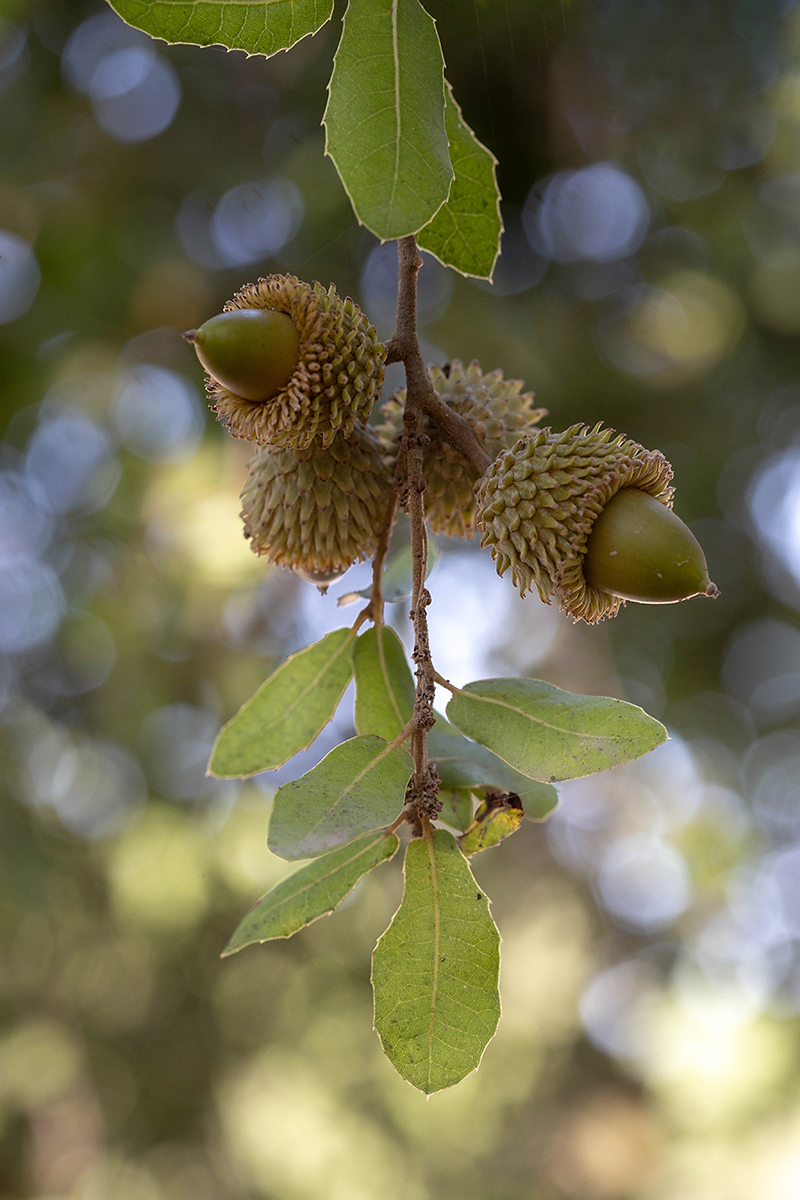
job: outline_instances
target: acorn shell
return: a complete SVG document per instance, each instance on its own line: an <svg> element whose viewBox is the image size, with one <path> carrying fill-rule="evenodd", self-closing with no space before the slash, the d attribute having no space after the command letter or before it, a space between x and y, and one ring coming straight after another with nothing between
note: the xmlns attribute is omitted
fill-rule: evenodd
<svg viewBox="0 0 800 1200"><path fill-rule="evenodd" d="M245 400L208 375L206 386L213 410L232 435L262 444L303 449L317 442L324 447L330 445L337 433L350 436L358 422L366 420L382 388L385 368L385 349L367 318L350 298L342 300L332 284L327 290L319 283L308 284L292 276L272 275L242 289L223 307L226 312L234 309L261 308L282 311L291 317L300 335L299 361L287 385L268 402Z"/></svg>
<svg viewBox="0 0 800 1200"><path fill-rule="evenodd" d="M517 380L504 380L501 369L485 374L475 359L466 368L455 358L446 369L430 364L429 372L438 397L470 422L478 440L491 459L513 446L522 432L533 427L548 410L533 408L533 392L523 392L524 382ZM430 419L426 418L423 430L430 440L423 451L423 471L426 482L424 497L427 523L432 531L446 536L472 539L476 529L476 509L475 488L480 476L474 465L444 438ZM402 389L393 394L381 410L386 422L376 429L387 448L387 457L394 468L403 431L403 413L406 391Z"/></svg>
<svg viewBox="0 0 800 1200"><path fill-rule="evenodd" d="M269 561L297 571L320 587L341 575L354 562L371 557L376 547L391 490L392 476L381 455L379 443L370 430L358 424L349 437L339 432L327 447L319 441L301 451L263 447L248 464L248 478L241 497L245 536L250 539L253 552L267 557Z"/></svg>
<svg viewBox="0 0 800 1200"><path fill-rule="evenodd" d="M521 438L509 453L501 454L483 478L479 490L478 524L482 533L482 546L490 547L500 576L509 570L522 595L535 586L542 600L555 603L574 618L592 623L616 614L625 600L590 586L583 575L583 561L593 524L611 497L622 488L637 488L671 509L672 505L672 468L660 451L651 451L599 424L592 429L578 424L559 434L547 428Z"/></svg>

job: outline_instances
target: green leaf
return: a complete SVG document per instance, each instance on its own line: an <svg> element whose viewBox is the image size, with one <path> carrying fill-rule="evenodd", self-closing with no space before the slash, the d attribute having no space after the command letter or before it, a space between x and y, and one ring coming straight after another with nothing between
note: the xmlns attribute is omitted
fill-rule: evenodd
<svg viewBox="0 0 800 1200"><path fill-rule="evenodd" d="M463 832L467 829L472 821L474 798L470 791L461 789L443 790L438 794L443 806L438 819L446 824Z"/></svg>
<svg viewBox="0 0 800 1200"><path fill-rule="evenodd" d="M208 773L224 778L248 776L264 770L277 768L298 752L308 747L331 718L352 675L351 651L355 634L347 628L333 631L314 644L290 656L265 682L255 694L221 730L212 752Z"/></svg>
<svg viewBox="0 0 800 1200"><path fill-rule="evenodd" d="M389 743L376 736L359 736L344 742L335 748L316 766L298 780L284 784L276 793L269 827L268 846L276 854L289 860L316 856L336 846L344 844L364 833L390 824L399 814L404 804L406 788L414 767L412 756L402 748L391 749Z"/></svg>
<svg viewBox="0 0 800 1200"><path fill-rule="evenodd" d="M353 662L356 687L355 724L358 734L377 734L390 742L401 733L411 718L415 696L415 687L402 642L394 630L383 625L378 628L371 628L358 638L353 653Z"/></svg>
<svg viewBox="0 0 800 1200"><path fill-rule="evenodd" d="M500 240L503 228L500 210L500 194L496 179L497 159L476 137L464 120L450 85L446 80L446 102L445 121L450 157L455 176L447 201L418 235L418 244L430 252L444 264L454 268L464 275L490 279L500 248Z"/></svg>
<svg viewBox="0 0 800 1200"><path fill-rule="evenodd" d="M436 829L430 837L409 842L405 864L405 884L402 902L390 926L375 948L372 973L375 998L375 1026L389 1060L407 1081L427 1095L458 1082L478 1066L484 1050L495 1031L500 1013L498 989L499 935L490 914L489 907L451 833Z"/></svg>
<svg viewBox="0 0 800 1200"><path fill-rule="evenodd" d="M416 0L349 0L341 42L336 53L325 115L326 151L336 166L358 220L384 241L412 234L428 223L447 198L453 176L444 121L444 61L434 21Z"/></svg>
<svg viewBox="0 0 800 1200"><path fill-rule="evenodd" d="M558 804L558 793L551 785L535 781L515 770L485 747L460 735L441 716L437 716L436 726L428 733L428 753L435 763L444 789L490 787L519 794L526 812L532 819L541 820L548 816Z"/></svg>
<svg viewBox="0 0 800 1200"><path fill-rule="evenodd" d="M249 945L273 939L290 937L306 925L333 911L367 872L394 855L399 845L398 837L381 833L369 834L314 860L280 882L252 908L242 920L223 952L223 958Z"/></svg>
<svg viewBox="0 0 800 1200"><path fill-rule="evenodd" d="M303 38L316 32L332 17L334 0L113 0L112 6L127 23L169 43L189 43L203 46L220 44L230 49L240 49L252 54L270 55L289 48Z"/></svg>
<svg viewBox="0 0 800 1200"><path fill-rule="evenodd" d="M521 679L492 679L469 683L465 689L459 689L447 705L447 716L459 729L524 774L536 779L553 781L582 777L639 758L667 739L666 728L637 706L613 698L575 695L539 680Z"/></svg>

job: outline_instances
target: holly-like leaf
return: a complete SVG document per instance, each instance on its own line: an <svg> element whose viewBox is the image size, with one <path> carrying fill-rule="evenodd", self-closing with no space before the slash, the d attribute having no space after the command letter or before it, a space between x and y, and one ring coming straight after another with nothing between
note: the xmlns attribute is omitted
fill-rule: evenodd
<svg viewBox="0 0 800 1200"><path fill-rule="evenodd" d="M500 678L474 682L457 691L446 707L447 716L458 729L492 751L517 770L534 779L554 781L582 777L638 758L666 740L667 730L637 706L613 698L575 695L540 680Z"/></svg>
<svg viewBox="0 0 800 1200"><path fill-rule="evenodd" d="M353 661L356 689L355 712L355 725L358 734L375 734L391 741L401 733L411 718L415 696L415 687L402 642L394 630L383 625L371 628L358 638L353 653Z"/></svg>
<svg viewBox="0 0 800 1200"><path fill-rule="evenodd" d="M500 1013L498 988L499 936L487 903L452 835L440 828L424 839L411 840L406 851L404 898L391 924L374 949L372 974L375 998L375 1026L389 1060L407 1081L427 1095L453 1085L477 1068L485 1048L495 1031Z"/></svg>
<svg viewBox="0 0 800 1200"><path fill-rule="evenodd" d="M300 750L307 748L331 718L352 676L352 648L355 634L347 628L333 631L314 644L290 656L265 682L254 695L222 729L212 751L209 773L222 778L243 777L265 770L279 767Z"/></svg>
<svg viewBox="0 0 800 1200"><path fill-rule="evenodd" d="M491 151L480 142L466 123L454 97L451 85L446 81L446 101L445 122L451 162L455 175L447 201L417 236L418 244L430 252L446 266L450 266L465 275L490 279L499 252L503 226L500 211L500 194L496 178L497 161Z"/></svg>
<svg viewBox="0 0 800 1200"><path fill-rule="evenodd" d="M349 0L329 88L329 97L323 120L326 130L326 150L336 166L358 220L384 241L412 234L427 224L448 196L453 175L444 120L444 61L434 22L417 0Z"/></svg>
<svg viewBox="0 0 800 1200"><path fill-rule="evenodd" d="M456 789L488 787L519 794L528 817L541 821L551 813L558 803L558 792L549 784L538 782L520 773L483 746L461 735L438 714L436 724L428 735L428 751L437 768L444 789Z"/></svg>
<svg viewBox="0 0 800 1200"><path fill-rule="evenodd" d="M409 752L375 736L358 736L336 746L316 767L297 780L284 784L275 794L267 844L275 854L290 860L320 855L336 846L345 844L362 834L388 825L398 816L404 805L406 788L415 765Z"/></svg>
<svg viewBox="0 0 800 1200"><path fill-rule="evenodd" d="M204 46L215 44L267 56L289 48L303 38L316 32L332 17L333 0L113 0L112 6L127 23L169 43L186 43Z"/></svg>
<svg viewBox="0 0 800 1200"><path fill-rule="evenodd" d="M313 860L279 883L250 910L240 923L223 952L223 958L247 946L278 938L288 938L305 926L334 910L367 872L394 855L399 845L396 835L379 832L367 835Z"/></svg>

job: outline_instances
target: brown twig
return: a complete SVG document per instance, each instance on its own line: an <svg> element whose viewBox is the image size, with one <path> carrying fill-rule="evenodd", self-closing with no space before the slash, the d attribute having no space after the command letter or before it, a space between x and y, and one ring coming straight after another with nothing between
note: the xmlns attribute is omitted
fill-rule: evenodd
<svg viewBox="0 0 800 1200"><path fill-rule="evenodd" d="M408 236L398 241L398 299L395 331L387 347L387 361L403 361L406 378L406 398L403 417L404 431L395 480L399 491L399 503L407 510L410 524L412 559L412 598L410 616L413 623L415 644L413 652L417 681L410 748L416 767L405 799L411 810L410 822L414 836L422 836L422 816L434 817L439 810L438 791L439 781L435 766L429 762L427 754L427 732L433 726L434 670L430 652L426 610L431 598L426 586L428 547L423 495L426 486L423 471L423 450L429 439L424 432L424 417L433 401L440 405L422 358L417 333L417 276L422 264L414 236Z"/></svg>

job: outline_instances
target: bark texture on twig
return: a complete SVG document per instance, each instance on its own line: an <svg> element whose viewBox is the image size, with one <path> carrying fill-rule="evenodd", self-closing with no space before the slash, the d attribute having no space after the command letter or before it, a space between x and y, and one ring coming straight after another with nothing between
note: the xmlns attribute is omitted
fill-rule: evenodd
<svg viewBox="0 0 800 1200"><path fill-rule="evenodd" d="M410 749L416 766L405 798L411 810L410 825L415 836L422 836L423 818L435 817L441 806L438 797L439 780L435 767L427 758L427 732L434 723L433 702L435 689L434 672L430 651L426 610L431 598L425 584L427 572L428 544L425 524L423 454L428 438L424 431L424 417L443 405L436 394L422 358L417 333L417 276L422 264L414 236L409 236L398 241L398 300L395 332L388 345L388 361L403 361L406 377L406 399L404 411L404 431L396 478L400 505L408 512L411 535L412 563L412 592L410 616L414 627L414 659L417 681Z"/></svg>

